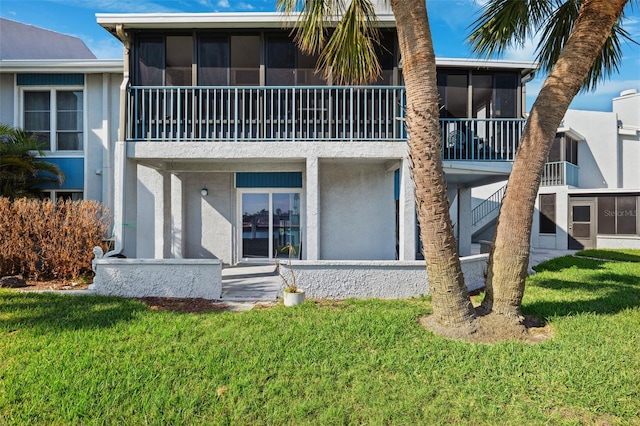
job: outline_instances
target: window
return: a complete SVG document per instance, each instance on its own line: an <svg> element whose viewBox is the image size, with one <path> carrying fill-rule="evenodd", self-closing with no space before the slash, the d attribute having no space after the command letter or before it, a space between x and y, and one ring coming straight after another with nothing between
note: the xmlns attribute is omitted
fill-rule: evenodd
<svg viewBox="0 0 640 426"><path fill-rule="evenodd" d="M24 90L23 95L24 114L22 127L25 131L33 133L38 140L43 144L43 149L49 151L81 151L83 147L83 89L70 90L66 89L30 90Z"/></svg>
<svg viewBox="0 0 640 426"><path fill-rule="evenodd" d="M206 36L199 39L198 50L199 65L198 70L198 74L199 84L205 86L226 86L228 83L229 49L229 41L227 37L221 36Z"/></svg>
<svg viewBox="0 0 640 426"><path fill-rule="evenodd" d="M574 139L562 133L555 134L556 135L549 152L547 162L555 162L566 161L577 166L578 162L578 142Z"/></svg>
<svg viewBox="0 0 640 426"><path fill-rule="evenodd" d="M437 76L438 89L440 98L441 106L440 114L442 118L464 118L468 117L467 104L468 106L468 74L450 74L442 73Z"/></svg>
<svg viewBox="0 0 640 426"><path fill-rule="evenodd" d="M230 85L260 85L260 35L232 35L230 39L230 49L231 53L230 64Z"/></svg>
<svg viewBox="0 0 640 426"><path fill-rule="evenodd" d="M43 199L49 199L53 202L57 202L57 200L69 200L76 201L83 200L83 191L43 191L38 194L38 198Z"/></svg>
<svg viewBox="0 0 640 426"><path fill-rule="evenodd" d="M138 39L137 52L137 81L139 85L148 86L187 86L192 85L193 41L191 36L174 35L176 36L142 36Z"/></svg>
<svg viewBox="0 0 640 426"><path fill-rule="evenodd" d="M540 233L551 234L556 234L556 194L541 194L539 200L539 209Z"/></svg>
<svg viewBox="0 0 640 426"><path fill-rule="evenodd" d="M613 235L637 235L638 231L637 224L638 197L634 196L613 196L609 197L598 197L598 234Z"/></svg>
<svg viewBox="0 0 640 426"><path fill-rule="evenodd" d="M479 74L473 73L472 78L472 118L508 118L517 116L517 79L515 74Z"/></svg>

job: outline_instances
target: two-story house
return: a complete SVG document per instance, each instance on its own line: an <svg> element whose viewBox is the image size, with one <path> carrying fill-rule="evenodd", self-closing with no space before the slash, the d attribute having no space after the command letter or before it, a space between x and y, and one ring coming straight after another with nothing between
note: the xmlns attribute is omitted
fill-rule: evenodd
<svg viewBox="0 0 640 426"><path fill-rule="evenodd" d="M118 130L119 86L122 80L122 60L97 60L81 39L6 19L0 17L0 123L21 128L34 134L41 143L48 162L55 163L65 174L64 183L60 186L51 184L42 188L42 196L52 199L90 199L102 201L110 209L112 200L112 153Z"/></svg>
<svg viewBox="0 0 640 426"><path fill-rule="evenodd" d="M571 249L594 248L640 248L640 169L640 96L635 89L624 91L612 101L612 112L569 110L556 136L542 180L537 206L539 214L534 217L532 244L534 248Z"/></svg>
<svg viewBox="0 0 640 426"><path fill-rule="evenodd" d="M227 264L274 259L285 244L293 244L300 259L312 261L338 260L415 260L420 251L416 228L415 204L407 157L406 134L403 121L405 96L393 15L378 16L383 36L379 56L383 71L381 78L371 86L339 86L314 71L316 59L299 52L279 13L218 13L214 14L97 14L97 22L121 40L125 46L124 77L121 86L120 132L115 151L115 217L118 251L133 258L216 258ZM536 67L529 63L440 58L437 62L442 115L443 158L461 256L471 254L471 188L507 178L524 123L524 87Z"/></svg>

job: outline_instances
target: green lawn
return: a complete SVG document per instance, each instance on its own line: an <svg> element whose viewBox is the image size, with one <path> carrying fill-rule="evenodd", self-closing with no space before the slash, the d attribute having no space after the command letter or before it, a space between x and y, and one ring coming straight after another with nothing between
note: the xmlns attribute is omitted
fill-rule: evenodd
<svg viewBox="0 0 640 426"><path fill-rule="evenodd" d="M640 424L640 263L608 262L567 256L538 266L539 273L529 279L524 305L525 313L547 319L554 326L555 338L540 344L508 343L489 345L444 340L423 329L416 320L430 310L429 300L309 302L298 308L277 307L240 313L218 312L191 314L149 310L137 301L113 298L47 295L0 291L0 424L328 424L489 424Z"/></svg>

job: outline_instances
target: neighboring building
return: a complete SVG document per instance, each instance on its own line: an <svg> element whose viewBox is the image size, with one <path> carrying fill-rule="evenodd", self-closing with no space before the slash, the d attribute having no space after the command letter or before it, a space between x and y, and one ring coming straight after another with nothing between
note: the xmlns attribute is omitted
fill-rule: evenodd
<svg viewBox="0 0 640 426"><path fill-rule="evenodd" d="M110 209L113 194L112 151L117 136L119 103L119 86L122 80L122 61L97 60L82 41L77 38L0 18L0 122L32 132L43 142L47 161L57 164L65 173L66 178L62 187L51 185L43 188L43 195L51 198L92 199L103 201Z"/></svg>
<svg viewBox="0 0 640 426"><path fill-rule="evenodd" d="M640 159L640 94L635 90L630 90L613 99L613 112L601 112L569 110L557 135L542 180L532 232L532 247L560 249L607 248L640 248Z"/></svg>
<svg viewBox="0 0 640 426"><path fill-rule="evenodd" d="M115 148L115 215L117 251L134 258L216 258L229 265L245 261L274 259L284 245L292 243L303 260L415 260L419 253L413 188L409 173L404 117L405 92L392 14L379 15L383 35L380 56L384 75L372 86L335 86L314 72L316 58L300 53L278 13L223 13L217 14L97 14L98 23L123 42L126 68L121 87L120 133ZM531 77L536 65L521 62L438 59L438 84L442 101L442 127L444 166L461 255L471 254L471 188L507 178L524 124L524 85Z"/></svg>
<svg viewBox="0 0 640 426"><path fill-rule="evenodd" d="M640 248L640 218L638 214L640 203L640 96L636 90L626 90L613 100L612 112L568 110L553 143L541 182L533 223L531 244L534 249L633 248ZM474 224L472 230L475 241L492 240L495 229L495 221L506 181L474 190Z"/></svg>

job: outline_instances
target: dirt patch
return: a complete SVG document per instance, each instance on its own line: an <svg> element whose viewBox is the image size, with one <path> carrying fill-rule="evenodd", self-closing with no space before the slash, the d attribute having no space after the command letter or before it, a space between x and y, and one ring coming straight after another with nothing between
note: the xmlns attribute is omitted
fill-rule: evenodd
<svg viewBox="0 0 640 426"><path fill-rule="evenodd" d="M174 298L152 297L145 297L141 298L136 298L146 304L151 310L164 311L169 311L191 313L213 311L222 311L227 310L229 306L227 304L207 299L197 298Z"/></svg>
<svg viewBox="0 0 640 426"><path fill-rule="evenodd" d="M89 283L82 283L74 282L66 280L50 280L42 281L26 280L27 287L23 287L16 290L23 291L27 291L68 290L83 290L88 289Z"/></svg>
<svg viewBox="0 0 640 426"><path fill-rule="evenodd" d="M553 330L550 325L534 317L526 317L521 321L501 315L492 313L487 315L478 315L475 323L472 329L453 329L445 328L436 323L432 315L424 316L419 319L419 323L429 330L439 335L454 339L471 341L477 343L494 343L510 341L518 341L528 343L539 343L547 340L553 337Z"/></svg>

